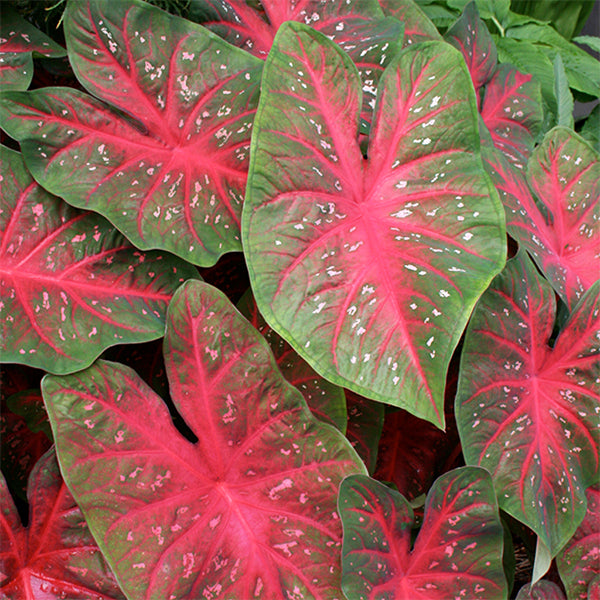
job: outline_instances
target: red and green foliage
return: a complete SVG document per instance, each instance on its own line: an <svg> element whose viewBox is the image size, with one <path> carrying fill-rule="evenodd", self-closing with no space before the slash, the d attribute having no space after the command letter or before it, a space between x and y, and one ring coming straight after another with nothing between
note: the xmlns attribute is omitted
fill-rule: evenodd
<svg viewBox="0 0 600 600"><path fill-rule="evenodd" d="M0 524L0 595L13 600L80 598L145 600L276 599L592 598L600 589L598 517L600 444L600 159L592 114L573 125L573 98L587 100L600 89L598 62L514 1L314 0L67 0L56 40L38 30L39 17L3 7L0 28L0 354L2 372L2 516ZM531 552L531 564L513 586L512 543ZM580 10L552 21L559 30L579 33Z"/></svg>

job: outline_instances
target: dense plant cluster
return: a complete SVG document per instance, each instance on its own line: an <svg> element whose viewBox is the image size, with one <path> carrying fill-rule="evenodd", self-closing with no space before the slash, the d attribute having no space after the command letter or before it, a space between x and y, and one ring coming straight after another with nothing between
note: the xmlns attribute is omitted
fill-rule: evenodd
<svg viewBox="0 0 600 600"><path fill-rule="evenodd" d="M599 51L599 38L578 35L589 14L591 3L441 0L155 0L69 0L53 6L23 2L3 7L0 25L0 125L3 130L0 181L0 351L3 364L0 593L8 599L275 599L596 598L600 596L599 476L600 378L600 155L598 106L575 122L574 103L600 97L600 64L580 46Z"/></svg>

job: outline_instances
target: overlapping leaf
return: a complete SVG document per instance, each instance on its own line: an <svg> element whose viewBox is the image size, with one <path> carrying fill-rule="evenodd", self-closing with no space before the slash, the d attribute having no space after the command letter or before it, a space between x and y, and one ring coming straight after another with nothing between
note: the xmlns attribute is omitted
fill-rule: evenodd
<svg viewBox="0 0 600 600"><path fill-rule="evenodd" d="M481 109L481 116L492 137L494 145L501 150L508 159L513 168L524 170L533 150L535 140L541 129L543 116L539 84L528 75L523 74L508 65L499 65L485 88Z"/></svg>
<svg viewBox="0 0 600 600"><path fill-rule="evenodd" d="M269 344L278 366L286 380L294 386L301 392L313 414L319 419L334 426L342 432L346 432L348 418L346 406L346 399L343 388L335 385L326 380L319 375L267 324L259 313L252 293L249 289L238 304L238 308L242 313L263 336Z"/></svg>
<svg viewBox="0 0 600 600"><path fill-rule="evenodd" d="M85 368L107 347L120 343L140 342L162 336L167 305L175 289L182 281L195 275L195 269L186 263L164 254L138 252L106 221L97 215L77 211L51 195L31 179L19 154L2 147L2 186L0 190L0 337L3 362L16 362L38 367L50 372L63 374Z"/></svg>
<svg viewBox="0 0 600 600"><path fill-rule="evenodd" d="M584 600L594 598L591 587L596 586L596 594L599 590L600 568L600 490L597 485L588 489L586 493L587 499L587 512L585 518L573 536L557 558L558 569L570 600Z"/></svg>
<svg viewBox="0 0 600 600"><path fill-rule="evenodd" d="M600 208L600 160L597 153L579 136L566 128L558 127L549 132L541 145L537 147L528 165L527 179L512 167L504 157L488 147L484 152L489 171L505 206L508 230L531 254L540 268L568 306L572 307L600 276L600 238L599 234Z"/></svg>
<svg viewBox="0 0 600 600"><path fill-rule="evenodd" d="M239 222L246 181L250 130L255 111L262 62L236 49L198 25L170 15L139 1L88 0L68 4L64 23L70 59L78 79L90 92L110 105L72 89L50 88L32 93L8 93L0 108L1 125L20 143L30 171L44 187L75 206L101 212L139 248L164 248L196 264L213 265L222 253L240 249Z"/></svg>
<svg viewBox="0 0 600 600"><path fill-rule="evenodd" d="M492 38L487 28L479 16L475 2L470 2L457 22L445 33L444 39L461 51L468 67L476 92L489 81L496 68L497 58L497 51Z"/></svg>
<svg viewBox="0 0 600 600"><path fill-rule="evenodd" d="M502 565L503 534L492 484L488 473L481 469L467 467L448 472L435 482L427 498L423 525L415 542L411 548L411 528L414 520L412 508L402 495L365 476L352 476L345 479L340 489L339 507L344 529L342 557L343 566L342 587L347 599L429 600L454 598L485 599L506 597L506 585Z"/></svg>
<svg viewBox="0 0 600 600"><path fill-rule="evenodd" d="M300 393L282 378L265 341L215 288L197 281L184 284L170 304L165 345L165 360L173 400L179 413L198 438L196 445L183 438L171 424L166 407L131 369L112 363L100 362L86 371L66 378L47 377L42 385L63 471L95 536L129 597L158 598L332 598L341 596L339 554L341 527L335 504L338 484L346 475L365 471L359 459L339 431L312 418Z"/></svg>
<svg viewBox="0 0 600 600"><path fill-rule="evenodd" d="M395 17L404 24L404 44L409 45L423 41L440 39L441 37L437 29L414 0L378 0L385 14Z"/></svg>
<svg viewBox="0 0 600 600"><path fill-rule="evenodd" d="M583 519L586 511L585 490L597 477L599 456L597 415L600 398L600 314L599 283L593 286L574 309L553 347L549 346L555 319L554 294L549 284L541 278L525 252L521 251L494 281L477 306L467 331L462 357L456 405L457 422L467 463L479 465L491 471L501 508L533 529L554 556L571 537Z"/></svg>
<svg viewBox="0 0 600 600"><path fill-rule="evenodd" d="M57 600L67 598L71 600L124 600L124 596L85 523L83 515L63 481L53 448L41 458L31 474L28 491L30 510L29 526L24 528L1 474L0 477L0 495L2 510L0 517L0 595L7 600Z"/></svg>
<svg viewBox="0 0 600 600"><path fill-rule="evenodd" d="M448 363L474 302L504 262L504 229L500 206L483 173L480 160L475 100L466 68L458 52L446 44L428 42L417 50L410 46L390 65L382 78L368 161L364 161L356 139L361 90L358 75L350 60L319 34L297 23L282 27L265 67L260 106L255 125L249 181L243 217L243 242L255 297L265 319L322 375L363 395L398 405L443 427L443 389Z"/></svg>
<svg viewBox="0 0 600 600"><path fill-rule="evenodd" d="M10 6L2 5L2 17L0 21L0 84L4 90L27 90L33 78L33 55L51 57L62 57L66 55L66 50L44 34L23 18Z"/></svg>
<svg viewBox="0 0 600 600"><path fill-rule="evenodd" d="M378 80L386 65L402 44L403 28L398 20L385 17L377 0L362 0L358 2L348 2L340 0L262 0L254 6L244 0L194 0L191 6L191 16L233 44L242 48L256 56L265 59L270 50L277 32L284 22L289 21L304 23L326 35L346 51L358 67L363 82L364 100L363 118L370 123L375 100Z"/></svg>
<svg viewBox="0 0 600 600"><path fill-rule="evenodd" d="M541 580L533 585L527 584L520 589L516 597L516 600L566 600L564 593L557 584L546 580Z"/></svg>

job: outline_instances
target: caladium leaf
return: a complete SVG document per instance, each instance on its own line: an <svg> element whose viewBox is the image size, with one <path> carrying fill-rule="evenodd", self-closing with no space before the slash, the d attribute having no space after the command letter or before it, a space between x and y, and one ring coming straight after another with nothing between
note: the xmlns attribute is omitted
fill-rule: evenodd
<svg viewBox="0 0 600 600"><path fill-rule="evenodd" d="M592 585L594 580L600 576L600 564L598 560L600 553L600 489L597 485L588 489L586 493L587 501L587 512L583 521L573 536L557 557L557 564L561 578L567 591L568 599L573 600L584 600L592 598Z"/></svg>
<svg viewBox="0 0 600 600"><path fill-rule="evenodd" d="M529 73L540 84L544 106L551 114L556 115L557 111L557 105L554 90L554 74L552 62L535 44L524 41L519 41L506 37L499 37L494 37L500 63L507 64L523 73Z"/></svg>
<svg viewBox="0 0 600 600"><path fill-rule="evenodd" d="M356 138L361 86L354 65L333 43L303 25L290 22L282 27L266 63L254 134L242 233L250 278L259 309L268 322L324 377L367 397L398 405L442 427L444 382L448 363L474 302L504 262L505 244L502 210L485 177L480 162L475 97L461 55L449 45L437 42L407 48L390 64L381 81L368 161L364 161Z"/></svg>
<svg viewBox="0 0 600 600"><path fill-rule="evenodd" d="M346 389L346 400L348 419L346 436L364 462L367 467L369 474L373 474L376 468L379 444L385 420L385 405L375 401L370 400Z"/></svg>
<svg viewBox="0 0 600 600"><path fill-rule="evenodd" d="M67 55L66 50L44 34L23 18L11 7L4 4L2 8L2 18L0 22L0 84L4 90L27 90L33 78L33 55L52 57L62 57Z"/></svg>
<svg viewBox="0 0 600 600"><path fill-rule="evenodd" d="M491 79L486 86L481 107L481 115L485 124L491 135L494 145L504 153L513 168L524 170L533 149L535 141L541 130L543 118L540 85L529 75L525 75L508 65L498 65Z"/></svg>
<svg viewBox="0 0 600 600"><path fill-rule="evenodd" d="M64 24L70 60L78 79L92 93L111 105L74 90L60 88L7 94L0 111L2 125L10 135L19 141L30 171L45 188L75 206L102 213L140 249L163 248L196 264L213 265L222 253L240 249L239 222L246 181L250 130L255 113L262 62L236 49L202 27L138 1L124 2L88 0L68 4ZM123 112L117 115L112 106Z"/></svg>
<svg viewBox="0 0 600 600"><path fill-rule="evenodd" d="M569 306L573 306L585 291L600 278L600 202L600 156L579 136L567 128L557 127L547 134L542 144L537 148L528 164L528 179L531 188L542 206L541 210L552 234L552 246L555 256L542 258L542 269Z"/></svg>
<svg viewBox="0 0 600 600"><path fill-rule="evenodd" d="M197 275L195 269L183 261L157 252L141 253L134 248L100 216L75 210L47 192L32 180L19 153L3 147L0 159L2 178L0 193L0 319L2 362L24 363L53 373L62 374L85 368L107 347L120 343L140 342L161 337L164 331L164 319L168 302L180 282Z"/></svg>
<svg viewBox="0 0 600 600"><path fill-rule="evenodd" d="M600 368L597 358L600 347L600 284L594 284L570 315L553 348L549 346L555 319L555 298L551 287L538 273L525 252L521 250L495 280L477 305L467 331L462 355L456 406L456 418L466 462L487 468L491 472L501 508L532 529L554 556L575 532L585 515L585 489L597 478L599 449L597 438Z"/></svg>
<svg viewBox="0 0 600 600"><path fill-rule="evenodd" d="M314 416L321 420L334 426L345 434L348 420L345 394L343 388L330 383L315 372L293 349L290 345L273 330L268 325L258 310L252 293L249 289L237 305L238 309L263 336L267 341L273 353L278 366L286 380L299 390L302 394Z"/></svg>
<svg viewBox="0 0 600 600"><path fill-rule="evenodd" d="M88 600L92 598L99 600L125 599L110 569L106 563L85 522L83 515L62 479L53 448L39 460L31 474L28 490L28 497L30 504L29 528L24 528L5 484L4 479L0 474L0 494L2 510L0 517L0 529L2 544L0 551L0 595L7 600L56 600L67 598L74 600Z"/></svg>
<svg viewBox="0 0 600 600"><path fill-rule="evenodd" d="M535 151L529 163L527 179L513 168L503 156L488 147L483 147L487 167L504 203L508 232L526 248L567 305L572 307L582 295L599 277L600 260L600 238L597 234L600 209L597 200L600 196L600 157L580 136L565 128L559 127L549 132L542 143ZM531 190L535 193L538 203L534 199Z"/></svg>
<svg viewBox="0 0 600 600"><path fill-rule="evenodd" d="M516 597L516 600L566 600L564 593L558 585L550 581L542 580L533 585L527 584L520 589Z"/></svg>
<svg viewBox="0 0 600 600"><path fill-rule="evenodd" d="M466 7L462 15L446 33L444 39L461 51L468 67L476 91L488 82L496 68L497 60L497 51L492 38L485 24L480 17L475 2L471 2Z"/></svg>
<svg viewBox="0 0 600 600"><path fill-rule="evenodd" d="M194 0L191 6L190 16L217 33L232 44L241 47L256 56L265 59L271 48L277 32L284 22L289 21L305 23L326 35L346 51L358 67L363 82L364 102L363 118L370 124L375 100L378 80L388 62L401 47L403 36L403 27L397 19L385 18L377 0L362 0L358 2L340 2L336 0L263 0L255 7L243 0Z"/></svg>
<svg viewBox="0 0 600 600"><path fill-rule="evenodd" d="M436 27L426 15L417 3L413 0L378 0L385 14L396 18L404 24L404 44L409 45L423 41L441 39L441 36Z"/></svg>
<svg viewBox="0 0 600 600"><path fill-rule="evenodd" d="M127 367L100 361L82 373L67 377L45 377L43 391L56 440L61 468L94 534L128 597L149 599L224 597L248 598L340 598L340 567L336 560L341 542L341 525L336 511L335 492L343 476L364 471L364 467L340 431L313 418L300 393L283 379L263 338L234 308L221 292L202 282L190 281L180 288L170 304L164 349L171 394L175 407L199 440L194 444L185 440L172 425L165 404Z"/></svg>
<svg viewBox="0 0 600 600"><path fill-rule="evenodd" d="M506 584L502 567L503 532L491 479L484 469L465 467L446 473L435 482L427 497L423 526L411 549L411 530L414 520L412 508L403 495L366 476L350 476L342 482L339 498L339 508L344 530L342 557L343 568L342 587L347 599L428 600L454 598L485 599L506 597Z"/></svg>

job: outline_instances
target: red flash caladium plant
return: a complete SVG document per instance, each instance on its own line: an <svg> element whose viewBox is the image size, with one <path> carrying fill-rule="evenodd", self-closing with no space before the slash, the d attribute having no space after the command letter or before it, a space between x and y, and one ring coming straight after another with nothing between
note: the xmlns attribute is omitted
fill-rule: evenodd
<svg viewBox="0 0 600 600"><path fill-rule="evenodd" d="M518 0L214 0L18 0L15 12L0 6L0 127L0 330L3 517L0 541L0 596L31 600L126 598L130 600L317 600L477 598L592 598L599 593L597 512L600 416L599 317L600 165L592 115L578 119L571 108L597 88L598 61L531 15L517 14ZM36 465L26 494L26 477L53 442L57 461L49 453ZM10 61L25 65L13 82ZM529 32L543 33L543 42L526 38Z"/></svg>
<svg viewBox="0 0 600 600"><path fill-rule="evenodd" d="M381 79L373 129L366 161L357 142L360 85L355 66L336 46L307 27L291 23L280 29L264 69L261 97L254 130L248 188L243 214L243 241L257 305L267 320L316 370L331 380L371 398L401 406L443 428L443 385L448 364L474 302L503 264L505 252L504 227L501 209L485 175L478 151L479 141L475 99L467 71L458 52L443 43L429 42L415 50L411 46L389 65Z"/></svg>
<svg viewBox="0 0 600 600"><path fill-rule="evenodd" d="M338 561L341 529L334 492L344 476L365 470L353 449L336 429L313 419L300 393L282 378L265 341L217 290L201 282L190 282L179 289L169 307L165 345L165 361L175 407L199 439L195 446L176 431L162 402L134 372L117 364L101 362L83 372L66 378L46 377L43 390L59 452L63 473L94 534L127 595L136 598L332 598L340 597Z"/></svg>

